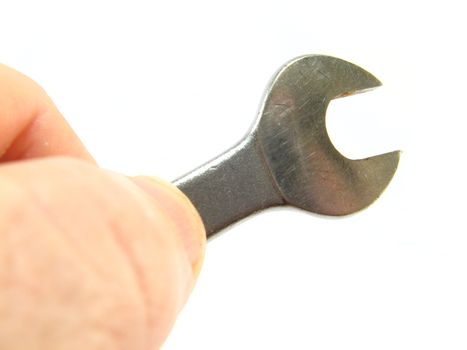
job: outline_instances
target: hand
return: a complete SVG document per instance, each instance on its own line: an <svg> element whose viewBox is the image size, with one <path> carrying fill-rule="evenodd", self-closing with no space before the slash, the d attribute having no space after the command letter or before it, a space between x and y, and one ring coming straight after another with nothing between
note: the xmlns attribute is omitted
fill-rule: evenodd
<svg viewBox="0 0 467 350"><path fill-rule="evenodd" d="M4 66L0 66L0 349L42 350L103 349L143 350L156 349L161 346L194 285L204 253L205 235L201 220L188 199L177 189L168 183L143 177L131 179L99 168L42 89L28 78Z"/></svg>

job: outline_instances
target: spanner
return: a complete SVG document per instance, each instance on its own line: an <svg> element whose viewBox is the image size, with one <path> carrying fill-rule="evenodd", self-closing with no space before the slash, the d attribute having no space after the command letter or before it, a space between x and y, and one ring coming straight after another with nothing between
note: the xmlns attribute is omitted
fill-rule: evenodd
<svg viewBox="0 0 467 350"><path fill-rule="evenodd" d="M257 120L248 135L238 144L223 154L176 181L176 185L188 196L200 214L209 237L230 224L260 210L274 206L291 205L315 213L337 216L353 213L366 207L379 197L394 175L399 161L399 151L392 152L358 160L350 160L339 153L332 144L326 130L325 117L327 107L331 100L375 88L382 85L374 76L356 65L334 57L318 55L307 55L291 60L277 72L266 91Z"/></svg>

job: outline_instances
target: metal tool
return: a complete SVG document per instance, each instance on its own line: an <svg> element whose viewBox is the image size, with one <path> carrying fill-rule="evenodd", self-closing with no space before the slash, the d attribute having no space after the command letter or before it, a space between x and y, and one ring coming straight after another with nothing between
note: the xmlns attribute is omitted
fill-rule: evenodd
<svg viewBox="0 0 467 350"><path fill-rule="evenodd" d="M375 77L358 66L337 58L318 55L308 55L291 60L278 71L267 90L256 122L248 135L237 145L220 156L174 182L190 198L202 217L208 238L230 224L258 211L272 206L291 205L311 212L328 215L345 215L361 210L377 199L393 177L399 161L399 152L397 151L359 160L347 159L336 150L330 140L325 127L325 115L328 104L333 99L372 89L381 85Z"/></svg>

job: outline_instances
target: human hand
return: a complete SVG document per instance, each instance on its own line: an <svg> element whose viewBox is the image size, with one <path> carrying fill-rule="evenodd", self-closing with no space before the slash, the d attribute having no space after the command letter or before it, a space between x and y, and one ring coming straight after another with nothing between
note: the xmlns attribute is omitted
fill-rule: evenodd
<svg viewBox="0 0 467 350"><path fill-rule="evenodd" d="M0 64L0 349L42 350L109 349L149 350L159 348L165 339L196 280L204 253L205 235L201 219L187 198L176 188L159 180L144 178L129 178L99 168L42 89L28 78Z"/></svg>

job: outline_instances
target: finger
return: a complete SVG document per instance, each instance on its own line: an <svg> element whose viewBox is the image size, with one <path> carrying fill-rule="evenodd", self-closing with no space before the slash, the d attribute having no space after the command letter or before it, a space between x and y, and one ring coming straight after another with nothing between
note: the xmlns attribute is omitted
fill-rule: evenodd
<svg viewBox="0 0 467 350"><path fill-rule="evenodd" d="M82 161L58 158L9 163L0 167L0 276L0 349L125 349L144 350L160 348L193 286L203 254L205 241L202 222L189 202L176 188L157 181L136 184L128 178L101 170Z"/></svg>
<svg viewBox="0 0 467 350"><path fill-rule="evenodd" d="M56 155L75 157L94 162L92 158L51 100L40 86L24 75L4 65L0 65L0 161L6 161Z"/></svg>

